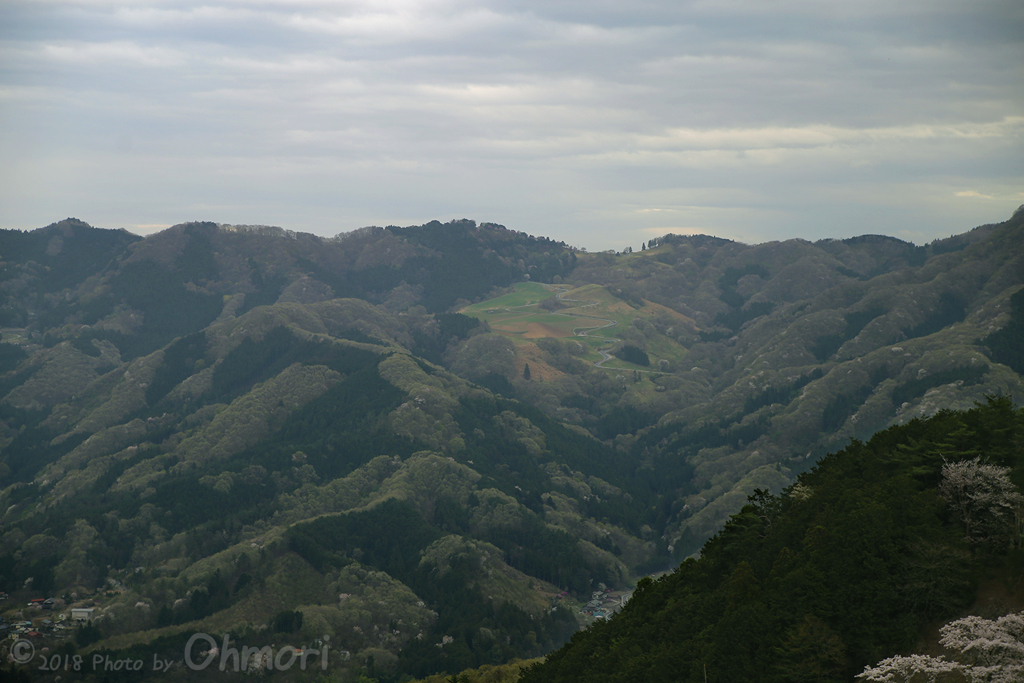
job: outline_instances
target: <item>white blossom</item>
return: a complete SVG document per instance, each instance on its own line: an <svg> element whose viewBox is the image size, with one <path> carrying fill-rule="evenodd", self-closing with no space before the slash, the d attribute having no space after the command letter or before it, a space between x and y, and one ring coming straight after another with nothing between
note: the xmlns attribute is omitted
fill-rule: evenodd
<svg viewBox="0 0 1024 683"><path fill-rule="evenodd" d="M974 615L950 623L940 628L941 644L946 648L959 651L959 658L972 665L976 673L986 672L986 677L976 679L997 682L1024 680L1024 612L999 617L995 622Z"/></svg>
<svg viewBox="0 0 1024 683"><path fill-rule="evenodd" d="M874 666L867 667L857 678L861 681L883 683L904 683L910 680L912 676L919 674L923 677L922 681L930 683L936 680L937 674L960 670L960 666L955 662L951 662L941 658L937 658L924 655L909 655L892 657L881 661Z"/></svg>
<svg viewBox="0 0 1024 683"><path fill-rule="evenodd" d="M969 540L978 541L1001 534L1011 529L1017 512L1024 503L1024 499L1009 478L1009 468L982 463L980 458L955 462L946 462L942 469L942 479L939 489L943 498L957 510L965 526L966 536Z"/></svg>
<svg viewBox="0 0 1024 683"><path fill-rule="evenodd" d="M975 616L966 617L947 624L940 629L940 643L953 653L951 659L921 655L899 656L887 659L867 668L856 678L867 683L905 683L914 682L933 683L941 673L959 672L971 683L1019 683L1024 680L1024 612L1002 616L994 621Z"/></svg>

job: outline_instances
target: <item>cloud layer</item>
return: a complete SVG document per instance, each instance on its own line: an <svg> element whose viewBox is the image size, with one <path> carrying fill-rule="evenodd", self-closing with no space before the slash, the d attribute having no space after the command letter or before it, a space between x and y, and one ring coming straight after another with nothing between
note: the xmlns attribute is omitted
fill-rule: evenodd
<svg viewBox="0 0 1024 683"><path fill-rule="evenodd" d="M7 0L0 11L0 227L34 228L72 214L99 226L136 228L200 219L234 223L270 223L327 236L370 224L407 224L461 217L492 221L593 249L622 248L666 232L705 232L747 241L885 233L920 242L1006 217L1024 201L1024 6L1015 1L864 1L841 4L814 1L610 2L235 0L189 1Z"/></svg>

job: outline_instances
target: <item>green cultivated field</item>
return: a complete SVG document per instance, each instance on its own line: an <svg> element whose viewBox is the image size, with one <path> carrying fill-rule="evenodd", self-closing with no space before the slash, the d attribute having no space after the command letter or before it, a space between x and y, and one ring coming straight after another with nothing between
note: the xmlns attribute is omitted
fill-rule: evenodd
<svg viewBox="0 0 1024 683"><path fill-rule="evenodd" d="M574 289L568 286L555 286L536 283L518 283L512 292L462 309L462 313L486 321L494 331L506 336L515 342L548 337L571 338L585 345L590 351L583 357L590 362L600 362L604 356L597 349L608 350L621 339L624 330L630 330L635 319L644 320L667 314L682 321L686 320L683 316L653 304L648 304L639 309L615 297L601 285L588 285ZM657 370L657 360L680 361L686 354L686 349L672 339L660 334L655 334L644 343L652 359L652 370ZM553 313L540 307L539 303L560 293L565 307ZM635 369L639 366L613 358L605 361L603 366L610 369Z"/></svg>
<svg viewBox="0 0 1024 683"><path fill-rule="evenodd" d="M464 308L461 313L484 320L496 331L513 339L531 339L549 337L575 337L574 329L586 329L606 325L608 321L568 315L561 312L553 313L538 307L539 302L552 297L565 289L533 283L518 283L514 292ZM577 309L562 309L574 313ZM586 314L593 312L587 309Z"/></svg>
<svg viewBox="0 0 1024 683"><path fill-rule="evenodd" d="M545 299L549 298L555 294L554 288L550 286L532 282L516 283L513 292L496 298L466 307L461 312L465 314L481 317L477 315L490 309L499 309L512 308L536 304Z"/></svg>

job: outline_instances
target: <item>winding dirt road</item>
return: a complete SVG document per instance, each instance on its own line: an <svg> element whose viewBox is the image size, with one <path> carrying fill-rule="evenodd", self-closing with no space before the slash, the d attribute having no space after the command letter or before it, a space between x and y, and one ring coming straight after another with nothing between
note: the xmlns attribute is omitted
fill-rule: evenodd
<svg viewBox="0 0 1024 683"><path fill-rule="evenodd" d="M553 311L554 314L570 317L578 317L605 322L607 324L595 327L581 328L574 327L572 331L574 336L597 338L604 339L608 344L622 341L617 338L594 335L590 333L616 326L619 323L615 321L582 314ZM579 308L596 307L600 302L596 300L586 301L564 298L569 291L554 286L544 285L555 290L560 290L556 297L560 301L569 301L580 304ZM602 348L597 348L598 353L602 354L602 360L594 362L595 367L602 367L605 362L610 360L614 357Z"/></svg>

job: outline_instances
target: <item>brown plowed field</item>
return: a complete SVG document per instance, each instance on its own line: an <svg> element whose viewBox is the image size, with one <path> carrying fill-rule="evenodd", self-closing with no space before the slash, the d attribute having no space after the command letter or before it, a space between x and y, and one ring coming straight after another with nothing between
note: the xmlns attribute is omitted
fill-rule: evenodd
<svg viewBox="0 0 1024 683"><path fill-rule="evenodd" d="M561 329L542 323L532 322L527 324L527 330L523 337L527 338L566 337L571 336L571 330Z"/></svg>

